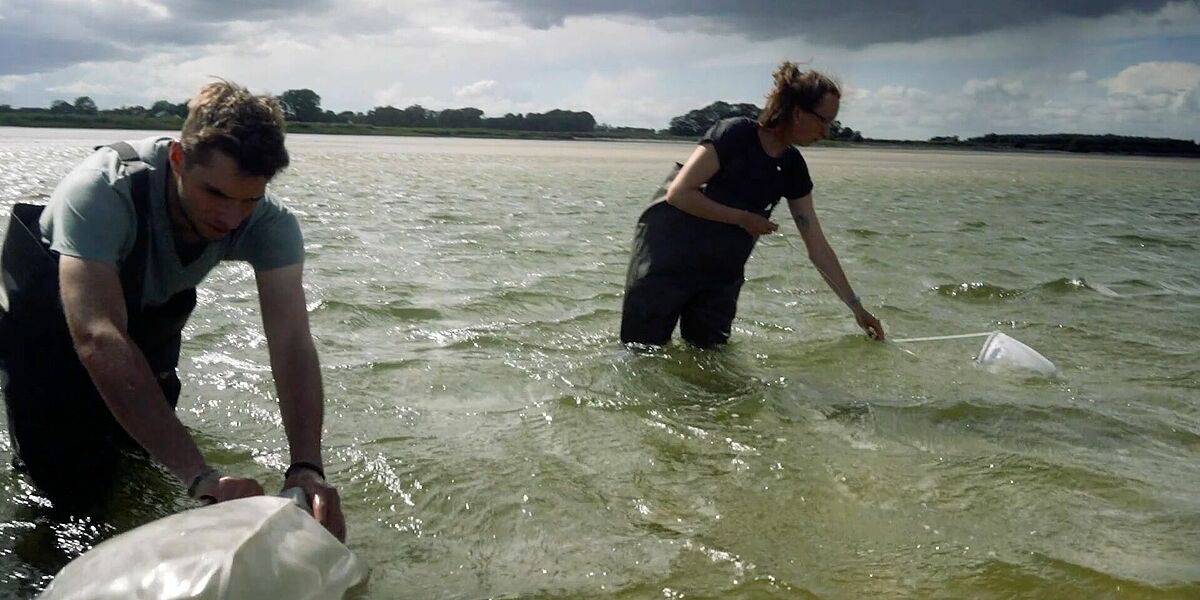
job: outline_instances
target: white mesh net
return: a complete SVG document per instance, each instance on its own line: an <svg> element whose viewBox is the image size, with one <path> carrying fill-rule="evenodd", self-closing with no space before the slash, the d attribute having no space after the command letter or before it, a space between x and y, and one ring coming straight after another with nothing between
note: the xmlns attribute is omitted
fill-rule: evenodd
<svg viewBox="0 0 1200 600"><path fill-rule="evenodd" d="M1044 375L1054 374L1057 369L1051 361L1027 345L999 331L927 337L896 339L891 340L899 344L919 342L926 342L987 337L976 359L977 363L993 372L1006 370L1031 372Z"/></svg>
<svg viewBox="0 0 1200 600"><path fill-rule="evenodd" d="M1025 370L1047 375L1055 373L1057 368L1051 361L1027 345L999 331L992 333L985 341L976 360L981 365L991 370Z"/></svg>
<svg viewBox="0 0 1200 600"><path fill-rule="evenodd" d="M261 496L220 503L166 517L105 541L65 566L39 598L50 600L77 600L288 599L336 599L365 578L367 570L351 551L289 499Z"/></svg>

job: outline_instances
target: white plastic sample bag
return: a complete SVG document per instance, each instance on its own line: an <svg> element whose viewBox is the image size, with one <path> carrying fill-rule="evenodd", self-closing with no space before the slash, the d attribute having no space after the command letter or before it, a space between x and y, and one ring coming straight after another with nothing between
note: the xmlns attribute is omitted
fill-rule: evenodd
<svg viewBox="0 0 1200 600"><path fill-rule="evenodd" d="M997 331L991 333L985 341L978 355L977 362L981 365L992 370L1011 369L1032 371L1044 375L1054 374L1057 370L1054 364L1039 353L1023 343L1001 332Z"/></svg>
<svg viewBox="0 0 1200 600"><path fill-rule="evenodd" d="M250 599L313 600L342 598L346 590L365 579L366 569L353 553L292 501L280 497L260 496L219 503L163 518L103 542L68 564L39 597L46 600L173 600L192 599L233 600Z"/></svg>

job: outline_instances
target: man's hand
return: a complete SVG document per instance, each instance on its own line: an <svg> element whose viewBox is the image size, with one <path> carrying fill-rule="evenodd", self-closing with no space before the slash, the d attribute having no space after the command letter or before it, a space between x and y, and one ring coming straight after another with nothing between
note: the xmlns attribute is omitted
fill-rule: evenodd
<svg viewBox="0 0 1200 600"><path fill-rule="evenodd" d="M343 544L346 538L346 523L342 512L339 495L336 489L330 485L317 473L309 468L298 469L283 483L283 489L298 487L304 491L307 500L312 509L312 516Z"/></svg>
<svg viewBox="0 0 1200 600"><path fill-rule="evenodd" d="M260 483L254 479L231 476L221 476L215 473L198 483L194 492L194 497L206 503L217 503L247 497L263 495L264 491Z"/></svg>
<svg viewBox="0 0 1200 600"><path fill-rule="evenodd" d="M777 225L766 218L756 213L748 211L743 211L741 218L737 224L752 235L757 236L773 233L778 229Z"/></svg>
<svg viewBox="0 0 1200 600"><path fill-rule="evenodd" d="M881 322L873 315L860 305L856 305L854 309L855 318L858 325L864 329L871 338L880 341L885 340L885 334Z"/></svg>

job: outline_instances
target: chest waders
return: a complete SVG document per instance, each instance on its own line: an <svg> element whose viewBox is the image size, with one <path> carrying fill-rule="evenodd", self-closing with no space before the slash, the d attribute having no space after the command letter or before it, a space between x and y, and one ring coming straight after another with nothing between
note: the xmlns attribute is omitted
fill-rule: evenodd
<svg viewBox="0 0 1200 600"><path fill-rule="evenodd" d="M677 163L674 169L655 193L652 204L643 212L637 223L627 272L620 334L622 342L661 346L668 342L678 322L681 337L691 344L699 347L709 347L725 343L730 335L738 298L744 279L744 268L757 239L738 226L708 220L686 213L665 201L667 190L683 166Z"/></svg>
<svg viewBox="0 0 1200 600"><path fill-rule="evenodd" d="M90 507L103 498L112 483L121 451L139 448L112 416L75 351L62 307L58 271L59 256L42 241L39 219L45 206L14 204L0 260L9 310L0 310L0 371L16 468L26 472L57 507ZM117 151L130 179L137 220L136 236L131 254L124 260L119 272L127 314L127 333L144 355L168 403L174 409L181 389L176 372L183 328L196 303L195 288L179 292L162 305L142 306L142 297L151 239L150 170L129 144L120 142L107 146Z"/></svg>

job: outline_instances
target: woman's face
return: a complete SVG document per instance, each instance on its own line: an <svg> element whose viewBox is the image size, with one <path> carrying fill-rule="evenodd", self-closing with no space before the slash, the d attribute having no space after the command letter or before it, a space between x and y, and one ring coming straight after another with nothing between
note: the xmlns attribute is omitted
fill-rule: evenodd
<svg viewBox="0 0 1200 600"><path fill-rule="evenodd" d="M791 131L791 143L795 145L807 146L828 136L832 122L836 119L840 106L840 101L839 97L828 92L812 110L799 107L794 109Z"/></svg>

